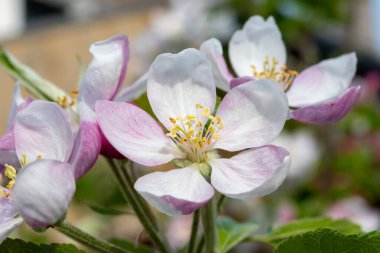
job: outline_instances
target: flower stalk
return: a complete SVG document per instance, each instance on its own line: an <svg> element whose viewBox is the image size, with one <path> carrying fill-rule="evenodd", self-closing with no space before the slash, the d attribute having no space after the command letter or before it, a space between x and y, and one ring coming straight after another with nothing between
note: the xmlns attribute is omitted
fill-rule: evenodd
<svg viewBox="0 0 380 253"><path fill-rule="evenodd" d="M216 223L217 209L216 204L214 200L211 200L210 202L201 209L202 213L202 220L204 228L204 234L205 248L207 253L217 253L218 238L217 234Z"/></svg>
<svg viewBox="0 0 380 253"><path fill-rule="evenodd" d="M191 232L190 239L187 251L187 253L193 253L195 248L196 240L197 233L199 225L199 219L200 213L199 215L199 210L198 210L194 213L193 218L192 227Z"/></svg>
<svg viewBox="0 0 380 253"><path fill-rule="evenodd" d="M63 220L61 220L52 226L52 227L57 230L71 238L91 248L100 252L107 253L128 253L128 251L119 247L115 245L99 239L92 236L78 228Z"/></svg>
<svg viewBox="0 0 380 253"><path fill-rule="evenodd" d="M159 234L157 226L153 220L152 221L152 216L145 203L144 204L136 192L133 187L133 183L129 175L125 170L118 166L115 160L108 158L107 160L119 184L124 196L133 209L136 215L140 221L145 230L151 239L155 244L161 253L167 253L169 252L168 248Z"/></svg>

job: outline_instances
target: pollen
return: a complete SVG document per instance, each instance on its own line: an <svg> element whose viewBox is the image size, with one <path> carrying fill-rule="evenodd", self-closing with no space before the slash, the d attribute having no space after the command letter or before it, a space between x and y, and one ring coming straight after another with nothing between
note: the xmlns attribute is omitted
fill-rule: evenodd
<svg viewBox="0 0 380 253"><path fill-rule="evenodd" d="M78 90L72 90L70 96L60 96L56 97L56 98L55 102L64 109L75 106L76 102L79 92Z"/></svg>
<svg viewBox="0 0 380 253"><path fill-rule="evenodd" d="M173 126L166 135L171 137L180 150L187 154L187 159L196 162L202 162L206 160L208 152L212 149L212 145L220 138L220 132L223 127L223 123L220 117L216 117L211 114L211 109L200 104L195 104L195 114L189 114L185 116L171 117L169 119Z"/></svg>
<svg viewBox="0 0 380 253"><path fill-rule="evenodd" d="M257 66L251 65L250 67L252 68L254 76L259 79L272 79L282 87L284 91L288 91L291 86L295 78L298 74L298 72L293 70L289 70L286 66L281 66L278 68L279 61L275 58L270 59L267 55L263 63L263 71L259 72L256 67Z"/></svg>

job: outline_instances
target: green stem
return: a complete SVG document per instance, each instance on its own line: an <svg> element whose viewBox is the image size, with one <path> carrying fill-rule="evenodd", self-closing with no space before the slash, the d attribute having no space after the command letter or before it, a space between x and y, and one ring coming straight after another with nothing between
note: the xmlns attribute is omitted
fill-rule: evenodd
<svg viewBox="0 0 380 253"><path fill-rule="evenodd" d="M216 222L217 211L215 201L211 200L207 205L202 208L202 220L204 228L205 247L207 253L216 253L217 251L217 245L218 239L217 235Z"/></svg>
<svg viewBox="0 0 380 253"><path fill-rule="evenodd" d="M218 201L217 206L217 212L220 213L221 209L225 199L225 195L221 195Z"/></svg>
<svg viewBox="0 0 380 253"><path fill-rule="evenodd" d="M154 223L149 216L139 199L139 197L134 189L132 180L129 177L128 173L123 169L119 167L113 159L108 158L107 161L108 161L113 172L115 176L126 199L133 209L136 215L139 219L142 225L149 236L158 248L161 253L168 253L169 251L166 245L163 241L158 232Z"/></svg>
<svg viewBox="0 0 380 253"><path fill-rule="evenodd" d="M193 253L195 247L197 231L198 231L199 221L199 210L198 210L194 213L193 218L193 220L191 232L189 244L188 248L187 253Z"/></svg>
<svg viewBox="0 0 380 253"><path fill-rule="evenodd" d="M102 240L98 239L94 237L74 226L68 223L63 220L56 222L56 224L52 227L55 229L66 235L71 238L87 246L100 252L107 253L128 253L128 251L117 246Z"/></svg>

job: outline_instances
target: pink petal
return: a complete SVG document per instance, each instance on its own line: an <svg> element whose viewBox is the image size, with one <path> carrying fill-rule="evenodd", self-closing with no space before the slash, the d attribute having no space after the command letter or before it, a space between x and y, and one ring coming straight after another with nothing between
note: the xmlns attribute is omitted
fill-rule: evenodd
<svg viewBox="0 0 380 253"><path fill-rule="evenodd" d="M86 173L95 163L99 155L101 146L101 139L100 130L98 124L95 122L81 121L79 129L75 141L73 150L70 158L69 163L73 165L74 169L74 175L75 179L77 179Z"/></svg>
<svg viewBox="0 0 380 253"><path fill-rule="evenodd" d="M115 36L109 39L92 44L89 51L93 54L93 59L85 73L80 86L80 100L82 100L86 103L93 109L97 100L112 100L115 96L124 80L129 59L129 42L127 36Z"/></svg>
<svg viewBox="0 0 380 253"><path fill-rule="evenodd" d="M235 32L229 43L229 55L233 68L238 76L248 76L254 74L251 65L254 65L259 72L263 71L263 64L267 56L271 61L273 57L279 61L278 68L286 64L286 49L279 30L272 16L265 20L260 16L253 16L245 23L243 29Z"/></svg>
<svg viewBox="0 0 380 253"><path fill-rule="evenodd" d="M328 101L340 95L347 90L351 83L356 71L357 58L355 53L349 53L341 56L323 61L316 65L314 65L301 72L295 79L291 87L287 92L289 103L291 107L303 107Z"/></svg>
<svg viewBox="0 0 380 253"><path fill-rule="evenodd" d="M148 72L147 94L154 113L160 121L167 129L171 129L173 125L168 118L172 117L175 118L180 116L185 117L189 114L196 114L196 104L201 104L213 111L215 106L216 96L216 91L210 63L204 55L199 51L195 49L187 49L177 54L162 54L158 56L152 64Z"/></svg>
<svg viewBox="0 0 380 253"><path fill-rule="evenodd" d="M34 162L30 163L23 168L17 176L17 179L14 190L15 198L15 204L21 215L29 225L36 228L43 227L53 224L64 215L75 191L75 180L72 172L74 169L70 164L52 160L46 160L42 159Z"/></svg>
<svg viewBox="0 0 380 253"><path fill-rule="evenodd" d="M229 86L230 84L230 89L232 89L238 86L247 82L255 80L253 76L244 76L242 77L238 77L231 80Z"/></svg>
<svg viewBox="0 0 380 253"><path fill-rule="evenodd" d="M9 132L13 130L15 118L17 113L27 107L33 100L30 98L24 99L21 94L21 88L19 83L16 83L16 86L14 90L12 104L11 103L11 108L9 114L7 129L7 132Z"/></svg>
<svg viewBox="0 0 380 253"><path fill-rule="evenodd" d="M283 127L287 118L288 108L287 100L286 96L281 89L274 81L267 79L263 80L251 81L238 86L231 90L223 99L215 116L220 117L224 124L224 128L220 131L220 137L215 144L215 148L231 151L237 151L249 148L261 146L269 143L279 134Z"/></svg>
<svg viewBox="0 0 380 253"><path fill-rule="evenodd" d="M223 49L220 41L214 38L212 38L202 43L200 50L202 52L206 55L212 66L212 71L216 86L221 89L227 92L230 89L229 84L230 81L233 77L229 71L226 63L223 56Z"/></svg>
<svg viewBox="0 0 380 253"><path fill-rule="evenodd" d="M20 226L23 221L23 219L19 217L15 218L9 218L1 220L0 221L0 244L7 238L9 234L10 234L19 226Z"/></svg>
<svg viewBox="0 0 380 253"><path fill-rule="evenodd" d="M29 106L17 114L14 130L15 145L18 158L25 154L29 160L33 161L36 157L41 156L45 159L52 159L62 161L67 161L71 154L74 141L74 137L72 133L70 115L55 103L38 100L32 102Z"/></svg>
<svg viewBox="0 0 380 253"><path fill-rule="evenodd" d="M195 165L191 167L171 170L167 172L156 172L148 174L138 179L135 184L135 188L146 200L160 211L169 215L190 214L204 205L213 197L214 193L213 187L206 181L200 173Z"/></svg>
<svg viewBox="0 0 380 253"><path fill-rule="evenodd" d="M104 134L113 147L126 157L138 163L148 166L153 166L167 163L178 157L183 157L183 155L175 145L170 138L166 136L159 124L148 114L144 111L136 106L128 103L104 101L98 101L96 105L96 113L99 125Z"/></svg>
<svg viewBox="0 0 380 253"><path fill-rule="evenodd" d="M289 154L285 149L270 145L245 151L228 159L221 158L209 161L209 163L212 167L211 184L221 193L232 198L237 198L260 197L271 193L274 191L281 185L285 178L290 164L290 158Z"/></svg>
<svg viewBox="0 0 380 253"><path fill-rule="evenodd" d="M294 119L301 122L313 124L321 124L334 123L340 120L348 113L359 98L362 90L361 86L354 86L351 87L338 97L331 101L294 110L292 113Z"/></svg>
<svg viewBox="0 0 380 253"><path fill-rule="evenodd" d="M137 81L130 86L126 87L118 93L114 100L115 101L121 102L125 102L132 101L140 97L143 93L147 91L147 73L143 74Z"/></svg>

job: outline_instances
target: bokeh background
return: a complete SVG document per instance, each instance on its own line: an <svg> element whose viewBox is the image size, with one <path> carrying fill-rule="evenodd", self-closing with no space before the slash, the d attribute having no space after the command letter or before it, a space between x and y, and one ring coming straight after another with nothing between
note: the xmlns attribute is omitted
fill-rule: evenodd
<svg viewBox="0 0 380 253"><path fill-rule="evenodd" d="M274 16L287 46L290 69L301 70L324 59L353 51L358 55L358 70L354 81L363 85L362 97L353 110L339 124L320 126L307 126L291 121L287 122L284 132L275 142L286 147L291 153L293 162L286 182L277 192L265 198L242 201L227 200L221 212L240 221L253 220L260 224L263 231L301 217L329 216L333 218L347 218L362 226L363 231L380 230L380 25L380 1L374 0L170 0L0 0L0 44L22 61L33 68L45 78L70 92L78 86L81 72L91 59L88 49L90 44L116 34L126 34L130 37L131 57L125 85L129 85L148 69L149 65L158 54L165 52L177 52L188 47L198 48L205 39L215 37L222 41L226 53L229 38L251 15ZM136 218L128 213L128 206L119 193L112 174L104 161L100 159L94 169L79 181L75 198L68 213L68 219L77 226L104 239L120 238L149 243ZM188 238L191 221L191 216L171 218L158 214L172 247L180 248ZM14 82L4 71L0 70L0 132L5 130ZM38 234L25 226L14 232L12 236L40 242L71 242L67 238L54 231ZM262 245L247 243L233 250L237 252L271 252ZM137 168L136 173L141 174L153 168ZM103 209L104 205L115 210Z"/></svg>

